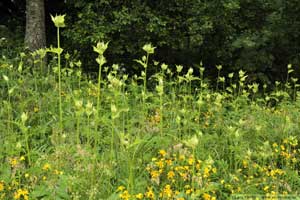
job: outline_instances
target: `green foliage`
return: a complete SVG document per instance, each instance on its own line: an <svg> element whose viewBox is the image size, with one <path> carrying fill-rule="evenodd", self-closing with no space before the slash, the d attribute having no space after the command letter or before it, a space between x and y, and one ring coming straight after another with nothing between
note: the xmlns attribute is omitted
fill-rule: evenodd
<svg viewBox="0 0 300 200"><path fill-rule="evenodd" d="M46 21L48 42L52 43L55 39L51 21L50 13L65 12L69 13L67 20L67 27L63 32L64 49L68 51L78 48L80 57L85 64L83 68L87 70L97 71L97 64L89 57L93 52L91 46L100 41L110 41L111 48L105 53L110 63L120 63L120 67L127 70L131 75L139 72L140 68L133 60L142 54L141 47L146 43L152 43L157 47L154 59L158 61L170 64L183 64L185 72L190 67L202 61L206 67L211 79L216 73L214 66L222 64L226 73L243 69L247 71L252 80L256 80L262 83L269 83L276 79L284 81L286 72L285 66L289 63L299 66L299 44L294 41L299 41L299 9L298 2L294 0L253 0L189 1L178 0L166 1L153 1L149 0L141 1L86 0L72 1L64 1L46 2ZM3 15L0 22L0 38L6 38L5 42L1 40L0 44L4 55L11 57L17 56L14 50L17 46L23 47L23 35L25 15L25 2L19 1L6 1L0 5ZM148 70L150 75L158 72L150 66ZM295 71L299 72L298 66Z"/></svg>
<svg viewBox="0 0 300 200"><path fill-rule="evenodd" d="M142 49L147 54L137 61L143 68L142 74L130 77L122 72L117 64L109 65L104 55L110 48L109 43L99 42L92 48L99 56L95 58L99 65L98 77L97 81L81 73L81 62L60 47L58 31L58 47L42 50L29 54L22 53L13 61L3 57L0 64L1 109L0 114L0 150L0 199L155 199L159 197L166 199L227 199L238 194L254 194L274 197L277 195L298 194L300 181L296 171L300 165L299 111L300 101L297 80L294 76L294 65L288 65L285 83L276 81L274 90L267 92L268 85L261 86L254 82L249 83L249 73L242 70L222 76L224 69L222 65L217 65L217 87L210 85L204 77L205 69L201 62L199 67L200 77L196 76L192 66L186 72L181 65L176 65L176 73L165 63L154 62L157 71L153 76L146 73L156 48L150 44L144 45ZM46 53L55 53L57 57L46 75L39 66ZM65 65L60 64L61 58L65 61ZM258 92L261 87L264 93Z"/></svg>
<svg viewBox="0 0 300 200"><path fill-rule="evenodd" d="M86 52L91 52L90 46L100 40L111 41L111 48L107 53L107 57L114 62L123 63L129 72L136 72L139 67L127 68L133 65L132 60L141 54L140 48L147 42L152 42L157 48L155 59L172 64L182 64L189 66L202 61L208 67L208 73L215 70L211 67L219 64L225 66L227 72L236 71L242 68L248 71L253 80L258 80L262 82L269 82L277 78L283 80L282 73L285 73L285 67L288 63L299 64L298 47L294 41L298 41L299 37L298 31L299 13L294 1L271 0L265 1L256 0L252 1L245 0L197 1L188 2L180 0L167 1L128 1L122 2L106 0L84 1L68 2L67 5L71 15L68 19L69 27L64 33L70 47L80 48ZM89 54L81 54L83 58Z"/></svg>

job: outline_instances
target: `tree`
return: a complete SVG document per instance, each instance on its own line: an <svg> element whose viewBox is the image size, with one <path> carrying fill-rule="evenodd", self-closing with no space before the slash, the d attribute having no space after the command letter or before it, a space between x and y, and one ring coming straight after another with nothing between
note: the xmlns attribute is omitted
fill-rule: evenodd
<svg viewBox="0 0 300 200"><path fill-rule="evenodd" d="M45 9L44 0L27 0L26 3L26 23L25 42L25 46L31 51L46 47L46 41L45 20Z"/></svg>

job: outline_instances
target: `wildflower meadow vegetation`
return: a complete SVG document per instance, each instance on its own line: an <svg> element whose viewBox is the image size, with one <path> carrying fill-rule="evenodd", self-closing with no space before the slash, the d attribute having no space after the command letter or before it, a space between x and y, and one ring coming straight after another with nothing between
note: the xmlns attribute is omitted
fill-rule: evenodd
<svg viewBox="0 0 300 200"><path fill-rule="evenodd" d="M124 73L118 64L108 65L104 53L110 47L108 42L98 42L92 48L96 56L89 59L95 59L98 64L98 71L93 75L82 71L83 63L71 54L65 51L60 43L60 29L64 27L64 15L52 16L52 20L57 29L57 45L30 53L21 53L16 59L1 58L0 63L1 84L0 135L0 199L19 199L23 200L36 199L83 199L133 200L142 199L182 200L197 199L201 200L234 199L270 199L299 198L300 178L298 173L300 164L300 136L299 131L300 103L297 79L292 65L288 65L286 82L276 82L273 86L249 81L246 71L241 70L227 74L223 73L221 64L216 67L218 72L216 80L208 80L205 75L205 66L199 64L198 68L190 68L186 70L180 65L170 65L151 60L156 48L149 44L142 46L145 54L135 60L141 70L139 74L131 75ZM47 54L53 56L48 65L44 65L44 58ZM153 73L149 75L150 68Z"/></svg>

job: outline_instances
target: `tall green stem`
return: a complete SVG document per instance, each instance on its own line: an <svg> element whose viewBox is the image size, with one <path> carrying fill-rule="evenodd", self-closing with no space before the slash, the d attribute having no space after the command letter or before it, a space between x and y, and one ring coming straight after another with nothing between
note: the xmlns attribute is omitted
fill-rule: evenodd
<svg viewBox="0 0 300 200"><path fill-rule="evenodd" d="M99 115L100 111L100 107L101 93L101 79L102 67L103 63L101 61L99 64L98 80L98 88L97 103L97 111L96 122L98 122ZM96 129L97 131L97 126ZM102 60L101 58L100 60Z"/></svg>
<svg viewBox="0 0 300 200"><path fill-rule="evenodd" d="M113 162L115 160L115 156L114 145L115 145L114 143L115 137L115 133L114 128L115 130L114 124L114 120L112 116L111 123L112 123L111 126L111 153L110 151L111 155L111 161Z"/></svg>
<svg viewBox="0 0 300 200"><path fill-rule="evenodd" d="M8 112L7 114L8 118L7 129L8 132L6 133L10 134L11 129L10 122L12 118L11 109L11 100L10 91L10 87L8 82L7 80L7 85L8 97L7 112Z"/></svg>
<svg viewBox="0 0 300 200"><path fill-rule="evenodd" d="M146 82L147 84L147 70L149 55L149 53L147 53L145 64L145 70L144 85L144 95L146 95L146 91L147 87ZM145 98L144 99L145 101Z"/></svg>
<svg viewBox="0 0 300 200"><path fill-rule="evenodd" d="M60 54L62 53L58 53L58 73L59 95L59 122L60 120L59 125L61 133L63 131L62 114L62 105L61 88L61 58ZM59 50L60 48L60 34L59 27L57 27L57 46Z"/></svg>

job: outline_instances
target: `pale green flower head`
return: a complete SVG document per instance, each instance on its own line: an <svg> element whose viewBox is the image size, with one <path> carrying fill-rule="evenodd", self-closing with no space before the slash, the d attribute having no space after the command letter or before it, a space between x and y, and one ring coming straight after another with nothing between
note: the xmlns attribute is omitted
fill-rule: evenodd
<svg viewBox="0 0 300 200"><path fill-rule="evenodd" d="M107 62L105 57L103 56L99 56L101 57L96 58L96 62L100 65L102 65L106 63Z"/></svg>
<svg viewBox="0 0 300 200"><path fill-rule="evenodd" d="M168 64L167 66L164 62L161 66L162 70L166 70L168 68Z"/></svg>
<svg viewBox="0 0 300 200"><path fill-rule="evenodd" d="M217 65L216 68L220 71L222 69L222 65Z"/></svg>
<svg viewBox="0 0 300 200"><path fill-rule="evenodd" d="M111 112L113 113L117 113L118 109L117 111L117 108L115 104L111 104Z"/></svg>
<svg viewBox="0 0 300 200"><path fill-rule="evenodd" d="M83 105L83 101L81 100L75 100L75 105L76 109L81 109Z"/></svg>
<svg viewBox="0 0 300 200"><path fill-rule="evenodd" d="M200 67L200 71L202 74L205 70L205 68L204 67Z"/></svg>
<svg viewBox="0 0 300 200"><path fill-rule="evenodd" d="M193 149L195 149L199 142L198 138L195 134L193 137L183 142L187 145L187 146Z"/></svg>
<svg viewBox="0 0 300 200"><path fill-rule="evenodd" d="M176 65L176 71L179 73L182 71L183 67L182 65Z"/></svg>
<svg viewBox="0 0 300 200"><path fill-rule="evenodd" d="M119 65L117 64L113 64L112 67L116 72L119 68Z"/></svg>
<svg viewBox="0 0 300 200"><path fill-rule="evenodd" d="M21 58L25 57L27 55L23 52L21 52L20 55Z"/></svg>
<svg viewBox="0 0 300 200"><path fill-rule="evenodd" d="M65 27L65 19L64 19L66 15L55 15L55 16L54 18L51 14L51 18L54 24L57 28L61 28Z"/></svg>
<svg viewBox="0 0 300 200"><path fill-rule="evenodd" d="M149 54L154 54L154 51L156 47L153 47L151 43L147 44L146 43L143 47L143 50L147 52Z"/></svg>
<svg viewBox="0 0 300 200"><path fill-rule="evenodd" d="M225 82L225 77L219 77L219 81L221 82Z"/></svg>
<svg viewBox="0 0 300 200"><path fill-rule="evenodd" d="M109 42L106 43L102 42L98 42L96 46L93 46L93 50L99 54L99 55L103 55L106 50L108 47Z"/></svg>
<svg viewBox="0 0 300 200"><path fill-rule="evenodd" d="M21 116L21 120L24 125L25 123L26 122L28 118L28 114L25 112L23 112Z"/></svg>
<svg viewBox="0 0 300 200"><path fill-rule="evenodd" d="M298 80L298 78L294 78L292 77L291 79L293 83L296 83Z"/></svg>
<svg viewBox="0 0 300 200"><path fill-rule="evenodd" d="M4 80L7 82L9 81L9 80L8 76L4 75L2 75Z"/></svg>
<svg viewBox="0 0 300 200"><path fill-rule="evenodd" d="M42 48L37 50L34 52L42 58L44 58L46 56L47 50Z"/></svg>
<svg viewBox="0 0 300 200"><path fill-rule="evenodd" d="M189 74L193 74L193 68L189 68L188 73Z"/></svg>

